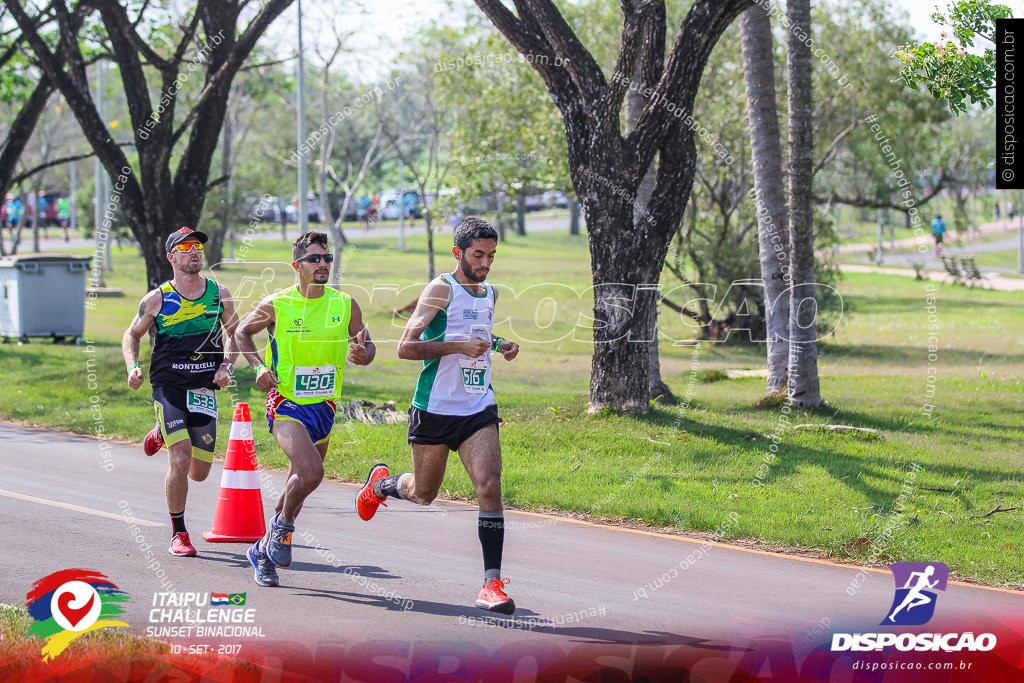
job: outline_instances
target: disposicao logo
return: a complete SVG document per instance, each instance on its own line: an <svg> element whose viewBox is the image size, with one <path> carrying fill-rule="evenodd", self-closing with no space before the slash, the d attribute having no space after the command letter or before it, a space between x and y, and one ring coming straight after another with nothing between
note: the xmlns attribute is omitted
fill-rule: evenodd
<svg viewBox="0 0 1024 683"><path fill-rule="evenodd" d="M948 566L941 562L929 563L903 562L889 565L894 577L896 588L893 602L886 617L880 625L923 625L933 617L936 604L937 595L932 589L945 592L949 573Z"/></svg>
<svg viewBox="0 0 1024 683"><path fill-rule="evenodd" d="M938 596L933 590L946 591L949 572L947 565L941 562L925 563L904 562L890 565L895 583L895 593L892 604L880 625L916 626L925 624L933 617ZM954 633L833 633L831 651L882 651L889 646L901 651L935 652L990 651L996 646L996 635L989 633L982 633L975 636L974 632Z"/></svg>
<svg viewBox="0 0 1024 683"><path fill-rule="evenodd" d="M26 605L30 615L35 620L27 635L42 637L47 642L41 650L43 661L47 661L58 656L79 636L87 632L108 627L129 627L128 623L110 619L125 612L124 604L129 598L128 594L122 591L105 576L95 570L75 568L53 573L35 582L32 589L26 596Z"/></svg>

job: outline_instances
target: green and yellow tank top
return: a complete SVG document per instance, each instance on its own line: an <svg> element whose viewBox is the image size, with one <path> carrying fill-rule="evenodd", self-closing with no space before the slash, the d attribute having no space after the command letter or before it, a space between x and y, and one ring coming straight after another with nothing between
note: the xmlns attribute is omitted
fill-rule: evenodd
<svg viewBox="0 0 1024 683"><path fill-rule="evenodd" d="M325 287L323 296L313 299L305 298L295 286L273 295L275 324L270 336L271 367L280 381L277 392L298 404L310 404L340 398L344 366L349 344L348 331L351 314L351 297L347 294Z"/></svg>
<svg viewBox="0 0 1024 683"><path fill-rule="evenodd" d="M221 322L223 307L219 298L219 287L215 281L205 277L206 289L198 299L191 300L181 295L168 280L158 287L162 295L161 309L155 317L156 338L150 370L151 386L174 386L186 388L214 388L213 379L217 368L223 360L223 333Z"/></svg>

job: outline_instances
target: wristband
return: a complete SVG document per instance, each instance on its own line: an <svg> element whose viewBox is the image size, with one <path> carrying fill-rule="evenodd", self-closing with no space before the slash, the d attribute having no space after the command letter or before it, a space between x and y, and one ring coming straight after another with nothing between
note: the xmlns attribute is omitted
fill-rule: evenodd
<svg viewBox="0 0 1024 683"><path fill-rule="evenodd" d="M132 369L140 367L138 362L134 362L130 368L129 367L129 371Z"/></svg>
<svg viewBox="0 0 1024 683"><path fill-rule="evenodd" d="M493 341L492 347L495 352L499 352L501 343L505 342L506 340L499 336L494 336Z"/></svg>
<svg viewBox="0 0 1024 683"><path fill-rule="evenodd" d="M258 374L259 371L263 368L267 367L268 366L264 363L260 363L255 369L254 367L254 373Z"/></svg>

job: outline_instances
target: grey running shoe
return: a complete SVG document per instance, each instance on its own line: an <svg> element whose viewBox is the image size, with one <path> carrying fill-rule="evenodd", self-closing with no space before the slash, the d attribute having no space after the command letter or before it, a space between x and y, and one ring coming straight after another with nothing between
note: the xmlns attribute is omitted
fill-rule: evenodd
<svg viewBox="0 0 1024 683"><path fill-rule="evenodd" d="M267 587L278 586L279 582L278 576L274 565L260 547L262 539L253 544L247 551L247 558L254 568L254 580L258 585Z"/></svg>
<svg viewBox="0 0 1024 683"><path fill-rule="evenodd" d="M266 555L275 566L286 567L291 564L291 541L294 524L289 524L279 520L279 513L272 518L269 540L265 549Z"/></svg>

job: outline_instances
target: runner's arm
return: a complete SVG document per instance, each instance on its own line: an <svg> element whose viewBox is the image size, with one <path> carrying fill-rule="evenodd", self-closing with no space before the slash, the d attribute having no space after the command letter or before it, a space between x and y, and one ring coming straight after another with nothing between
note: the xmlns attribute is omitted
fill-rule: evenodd
<svg viewBox="0 0 1024 683"><path fill-rule="evenodd" d="M518 344L506 339L492 333L492 348L503 356L506 361L510 361L517 357L520 348ZM498 299L498 290L494 289L494 293L495 307Z"/></svg>
<svg viewBox="0 0 1024 683"><path fill-rule="evenodd" d="M226 339L224 347L224 360L217 370L214 377L213 382L220 387L225 387L230 384L233 365L239 355L233 344L233 336L238 324L238 319L229 290L225 286L219 285L219 295L222 308L221 323L226 333ZM232 366L231 371L228 366Z"/></svg>
<svg viewBox="0 0 1024 683"><path fill-rule="evenodd" d="M131 389L137 389L143 384L143 373L138 363L141 338L147 334L155 321L155 317L159 312L162 301L162 296L158 290L152 290L144 296L140 302L138 312L125 332L122 339L122 353L126 366L128 383Z"/></svg>
<svg viewBox="0 0 1024 683"><path fill-rule="evenodd" d="M349 353L349 360L358 365L368 365L375 359L376 347L370 337L369 331L362 319L361 309L353 298L351 304L351 312L348 331L350 340Z"/></svg>
<svg viewBox="0 0 1024 683"><path fill-rule="evenodd" d="M233 339L235 349L243 355L252 368L256 369L256 383L261 390L269 391L280 383L260 357L252 337L259 332L273 325L275 321L273 302L271 297L265 297L238 325L234 332Z"/></svg>
<svg viewBox="0 0 1024 683"><path fill-rule="evenodd" d="M420 338L437 313L449 304L451 296L451 287L442 280L435 280L425 288L404 330L398 346L398 355L400 359L411 360L427 360L455 353L461 353L471 357L478 357L484 354L489 347L489 340L474 338L467 340L437 341L425 341Z"/></svg>

